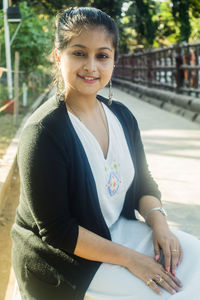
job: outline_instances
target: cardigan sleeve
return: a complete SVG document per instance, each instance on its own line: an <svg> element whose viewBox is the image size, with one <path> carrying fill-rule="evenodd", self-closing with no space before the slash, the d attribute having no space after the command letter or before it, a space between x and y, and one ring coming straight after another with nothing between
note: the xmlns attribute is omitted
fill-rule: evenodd
<svg viewBox="0 0 200 300"><path fill-rule="evenodd" d="M20 175L21 187L21 201L24 201L25 206L38 228L39 234L42 240L55 248L60 249L68 253L73 253L76 245L78 234L78 225L75 218L70 213L70 203L68 195L68 171L66 159L59 144L52 137L51 133L45 128L40 123L28 125L24 130L20 140L20 143L18 151L18 163Z"/></svg>
<svg viewBox="0 0 200 300"><path fill-rule="evenodd" d="M139 128L137 123L136 121L135 132L135 150L137 169L137 176L138 174L137 183L137 195L138 201L142 196L149 195L153 196L155 197L161 201L161 194L158 188L157 184L153 178L149 169L143 145Z"/></svg>

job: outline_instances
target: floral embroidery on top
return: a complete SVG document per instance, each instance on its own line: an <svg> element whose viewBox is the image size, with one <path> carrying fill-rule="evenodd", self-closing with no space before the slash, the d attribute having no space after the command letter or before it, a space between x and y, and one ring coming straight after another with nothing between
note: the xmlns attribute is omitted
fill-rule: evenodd
<svg viewBox="0 0 200 300"><path fill-rule="evenodd" d="M107 178L107 182L106 187L108 191L110 196L111 196L115 195L118 190L120 186L121 182L119 175L118 165L116 161L115 161L111 164L110 168L107 166L105 166L105 172L106 172L108 176Z"/></svg>

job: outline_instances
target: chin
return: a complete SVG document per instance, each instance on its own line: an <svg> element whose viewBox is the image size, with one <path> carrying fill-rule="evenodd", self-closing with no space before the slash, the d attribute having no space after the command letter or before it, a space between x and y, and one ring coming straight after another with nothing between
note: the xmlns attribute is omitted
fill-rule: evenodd
<svg viewBox="0 0 200 300"><path fill-rule="evenodd" d="M99 89L94 89L88 90L90 89L86 90L88 89L83 90L85 89L81 89L80 88L79 93L86 96L89 96L97 94L100 89L103 89L101 88L97 88Z"/></svg>

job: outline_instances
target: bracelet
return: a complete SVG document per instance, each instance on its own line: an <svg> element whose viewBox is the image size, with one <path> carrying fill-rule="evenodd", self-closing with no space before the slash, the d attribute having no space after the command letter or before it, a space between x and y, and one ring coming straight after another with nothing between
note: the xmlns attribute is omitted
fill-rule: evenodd
<svg viewBox="0 0 200 300"><path fill-rule="evenodd" d="M148 218L150 214L154 211L159 211L164 215L162 216L167 216L167 214L165 210L161 207L155 207L151 209L147 211L147 212L144 218L145 218L146 223L149 225L148 222Z"/></svg>

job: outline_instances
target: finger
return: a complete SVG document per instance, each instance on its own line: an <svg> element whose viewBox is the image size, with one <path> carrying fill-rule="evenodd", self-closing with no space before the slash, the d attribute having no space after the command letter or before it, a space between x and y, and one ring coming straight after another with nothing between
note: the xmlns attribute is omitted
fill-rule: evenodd
<svg viewBox="0 0 200 300"><path fill-rule="evenodd" d="M172 275L171 276L169 275L164 275L163 278L171 288L175 290L176 292L180 291L181 287L178 280L173 280L177 278L176 277Z"/></svg>
<svg viewBox="0 0 200 300"><path fill-rule="evenodd" d="M154 248L155 256L155 260L158 261L160 257L160 248L157 242L158 241L154 241Z"/></svg>
<svg viewBox="0 0 200 300"><path fill-rule="evenodd" d="M177 285L180 287L182 287L183 286L181 282L178 277L176 277L172 274L171 273L167 273L167 276L173 280L176 284Z"/></svg>
<svg viewBox="0 0 200 300"><path fill-rule="evenodd" d="M170 245L166 245L165 249L164 247L163 250L164 257L165 263L165 268L167 272L170 272L171 260L171 252L169 246Z"/></svg>
<svg viewBox="0 0 200 300"><path fill-rule="evenodd" d="M181 246L179 248L179 257L177 265L179 266L182 260L183 254L183 252Z"/></svg>
<svg viewBox="0 0 200 300"><path fill-rule="evenodd" d="M173 280L170 279L170 278L166 280L166 277L164 273L163 276L163 277L157 274L157 275L154 276L156 277L152 279L157 283L157 284L161 286L169 292L169 293L174 294L180 289L178 287Z"/></svg>
<svg viewBox="0 0 200 300"><path fill-rule="evenodd" d="M159 281L159 285L161 286L171 294L175 294L176 293L176 289L175 289L171 286L169 285L167 281L163 279L160 283Z"/></svg>
<svg viewBox="0 0 200 300"><path fill-rule="evenodd" d="M161 295L162 293L157 284L152 280L151 281L148 285L156 294Z"/></svg>
<svg viewBox="0 0 200 300"><path fill-rule="evenodd" d="M171 267L172 273L175 277L176 275L176 267L178 263L179 259L179 255L180 253L178 249L174 248L172 249L171 250Z"/></svg>

